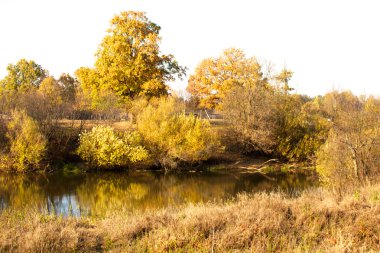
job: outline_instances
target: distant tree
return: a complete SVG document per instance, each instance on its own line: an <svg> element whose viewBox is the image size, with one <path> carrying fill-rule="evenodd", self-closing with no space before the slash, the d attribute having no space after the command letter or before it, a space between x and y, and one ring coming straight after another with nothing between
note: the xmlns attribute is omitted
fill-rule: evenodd
<svg viewBox="0 0 380 253"><path fill-rule="evenodd" d="M341 120L344 120L343 114L348 115L353 112L358 112L362 110L363 106L362 101L350 91L344 91L342 92L335 91L328 93L323 96L322 101L323 110L325 114L331 121L336 123Z"/></svg>
<svg viewBox="0 0 380 253"><path fill-rule="evenodd" d="M109 116L114 116L119 110L121 106L120 102L122 98L111 88L102 88L100 81L100 77L97 71L94 69L83 67L76 71L76 75L80 84L80 88L76 94L77 102L76 104L83 109L90 109L97 113Z"/></svg>
<svg viewBox="0 0 380 253"><path fill-rule="evenodd" d="M22 59L15 64L9 64L7 68L8 73L3 80L0 81L0 85L3 90L13 90L17 91L18 90L23 91L28 90L32 88L38 88L40 84L48 75L48 71L44 69L40 65L36 63L32 60L28 61L24 59Z"/></svg>
<svg viewBox="0 0 380 253"><path fill-rule="evenodd" d="M77 78L80 85L80 88L83 93L83 95L93 100L94 100L98 97L100 92L102 88L100 84L100 78L98 72L94 69L86 67L82 67L75 71L75 75Z"/></svg>
<svg viewBox="0 0 380 253"><path fill-rule="evenodd" d="M187 91L200 100L200 107L213 108L218 106L229 91L235 88L244 86L247 82L265 83L268 82L262 72L262 67L254 57L247 58L243 50L239 49L231 48L226 50L217 58L209 58L202 61L197 67L194 74L190 76L188 83Z"/></svg>
<svg viewBox="0 0 380 253"><path fill-rule="evenodd" d="M62 93L62 87L58 83L58 81L51 76L49 76L42 81L38 90L38 91L42 98L41 99L44 105L43 109L39 113L45 114L45 117L41 117L41 114L38 118L46 120L57 119L62 117L62 112L63 100L61 95ZM36 109L34 112L38 112Z"/></svg>
<svg viewBox="0 0 380 253"><path fill-rule="evenodd" d="M97 60L93 69L83 68L77 71L76 74L81 85L86 89L106 90L110 89L123 98L130 97L135 97L140 95L153 96L159 96L167 93L167 89L166 82L174 80L175 76L182 77L185 73L185 69L179 65L172 55L161 55L159 47L161 39L159 35L160 27L149 20L145 15L145 13L129 11L116 16L111 21L111 26L108 30L108 33L100 44L97 54Z"/></svg>
<svg viewBox="0 0 380 253"><path fill-rule="evenodd" d="M55 100L53 101L57 104L62 103L61 92L61 88L57 81L54 77L50 76L49 76L42 81L39 87L39 90L41 94L42 94L44 98L48 98L51 100Z"/></svg>
<svg viewBox="0 0 380 253"><path fill-rule="evenodd" d="M289 86L289 81L290 81L293 75L293 72L291 70L284 68L283 68L281 72L277 75L276 74L275 79L283 85L282 88L285 91L283 92L288 92L294 89Z"/></svg>
<svg viewBox="0 0 380 253"><path fill-rule="evenodd" d="M62 99L66 102L74 102L76 94L78 83L76 79L68 74L64 73L62 73L58 80L58 84L61 88L61 93Z"/></svg>

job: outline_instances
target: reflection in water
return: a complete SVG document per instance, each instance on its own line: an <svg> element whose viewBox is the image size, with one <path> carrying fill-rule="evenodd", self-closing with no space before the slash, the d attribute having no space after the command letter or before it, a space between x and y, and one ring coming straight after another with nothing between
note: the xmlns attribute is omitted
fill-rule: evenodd
<svg viewBox="0 0 380 253"><path fill-rule="evenodd" d="M187 203L195 203L213 201L219 201L234 196L242 192L253 192L273 190L300 191L315 184L315 179L312 175L300 174L284 174L276 175L274 182L259 174L246 174L223 171L221 172L173 173L166 174L161 172L124 172L120 173L112 172L77 174L56 173L47 175L16 175L0 174L0 211L8 208L18 210L26 208L32 208L41 212L67 216L67 215L78 216L88 215L95 216L105 216L108 212L129 211L141 211L179 205Z"/></svg>

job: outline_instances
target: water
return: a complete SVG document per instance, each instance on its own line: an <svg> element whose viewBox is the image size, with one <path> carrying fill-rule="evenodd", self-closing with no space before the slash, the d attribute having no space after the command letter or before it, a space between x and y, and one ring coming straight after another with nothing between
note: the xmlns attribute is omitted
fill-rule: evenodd
<svg viewBox="0 0 380 253"><path fill-rule="evenodd" d="M142 172L134 171L132 172L73 173L62 172L51 174L18 175L0 174L0 212L7 209L22 210L29 208L39 212L67 216L104 216L110 212L125 211L142 211L180 205L188 203L196 203L212 201L221 201L235 196L240 193L245 192L249 193L263 191L280 190L292 193L296 193L316 184L315 176L300 173L269 175L271 179L260 174L244 173L238 173L231 171L205 172L179 172L175 173L153 172Z"/></svg>

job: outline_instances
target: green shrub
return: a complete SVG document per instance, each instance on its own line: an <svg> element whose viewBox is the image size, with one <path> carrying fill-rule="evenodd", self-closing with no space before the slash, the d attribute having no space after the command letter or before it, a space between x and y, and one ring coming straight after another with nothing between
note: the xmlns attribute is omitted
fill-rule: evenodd
<svg viewBox="0 0 380 253"><path fill-rule="evenodd" d="M37 169L41 168L41 162L45 155L46 149L47 141L43 134L40 131L37 123L23 111L13 111L11 119L7 126L7 133L6 135L9 141L9 149L8 154L3 155L1 160L3 168L11 169L19 171L26 171L32 169Z"/></svg>
<svg viewBox="0 0 380 253"><path fill-rule="evenodd" d="M96 126L89 132L85 132L80 135L80 144L77 152L83 160L87 161L90 166L102 168L129 167L140 162L146 161L148 158L148 152L141 144L141 137L137 132L121 133L116 132L112 127L106 126Z"/></svg>
<svg viewBox="0 0 380 253"><path fill-rule="evenodd" d="M175 167L181 162L193 164L208 159L215 150L218 144L216 136L211 129L210 123L206 120L199 119L192 115L188 116L179 112L179 106L174 98L167 99L163 98L158 101L156 106L150 105L145 108L138 117L137 122L137 126L139 131L143 137L146 144L157 164L166 167Z"/></svg>

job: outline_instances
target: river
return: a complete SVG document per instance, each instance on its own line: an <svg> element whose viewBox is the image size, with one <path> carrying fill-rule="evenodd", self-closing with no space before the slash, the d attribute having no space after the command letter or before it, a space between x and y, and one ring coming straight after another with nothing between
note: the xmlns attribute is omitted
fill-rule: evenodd
<svg viewBox="0 0 380 253"><path fill-rule="evenodd" d="M191 203L203 203L211 201L221 201L232 198L241 193L249 193L267 191L276 191L280 190L292 195L296 194L316 184L316 177L309 173L281 173L265 176L255 173L223 170L214 172L173 172L169 173L146 171L114 172L101 172L83 173L64 171L53 173L17 175L7 174L0 174L0 212L8 209L17 210L22 210L26 209L48 214L53 214L65 216L104 216L112 212L124 211L135 212L176 206Z"/></svg>

